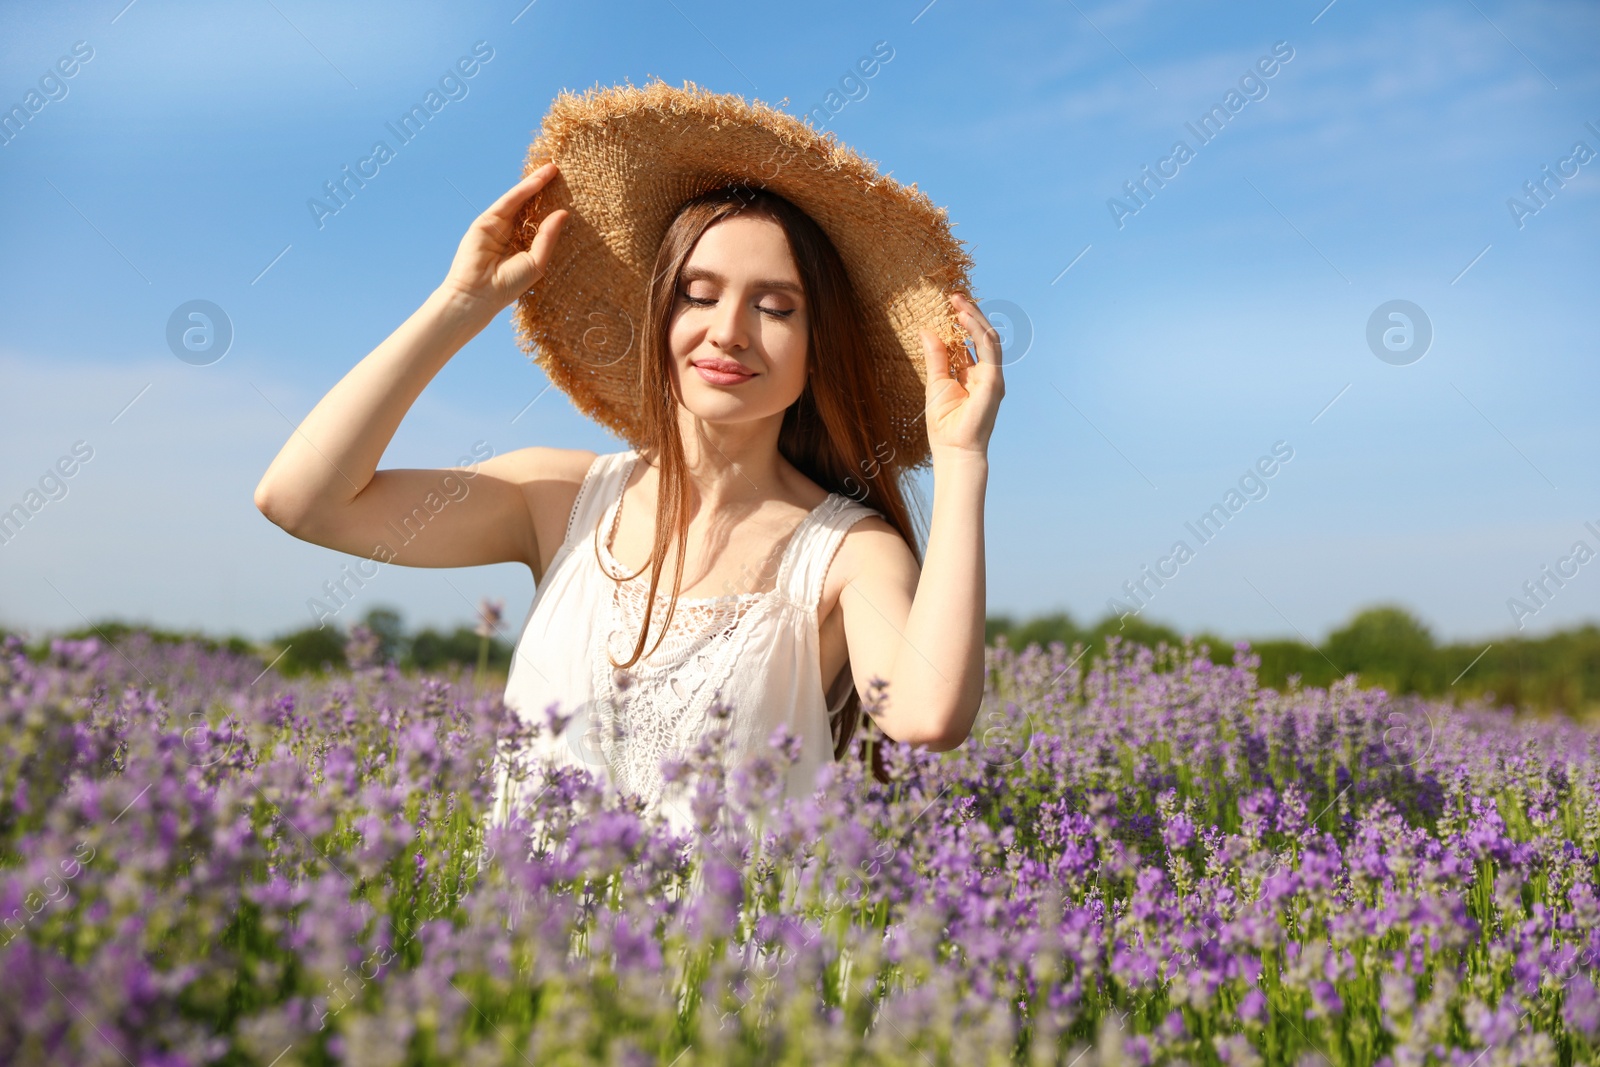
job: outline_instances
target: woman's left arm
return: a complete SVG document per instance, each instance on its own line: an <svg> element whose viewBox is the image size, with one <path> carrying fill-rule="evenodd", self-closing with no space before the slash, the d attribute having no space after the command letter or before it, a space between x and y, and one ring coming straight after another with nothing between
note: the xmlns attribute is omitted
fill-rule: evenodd
<svg viewBox="0 0 1600 1067"><path fill-rule="evenodd" d="M981 703L984 685L985 587L984 502L988 471L987 447L1004 390L999 335L971 300L957 293L950 298L959 322L973 339L978 359L951 377L945 345L930 331L921 330L928 372L926 414L934 480L934 500L925 555L920 575L909 547L884 523L866 522L846 538L845 581L839 598L853 675L863 688L874 675L887 681L886 700L875 719L888 737L941 751L958 747L970 733Z"/></svg>

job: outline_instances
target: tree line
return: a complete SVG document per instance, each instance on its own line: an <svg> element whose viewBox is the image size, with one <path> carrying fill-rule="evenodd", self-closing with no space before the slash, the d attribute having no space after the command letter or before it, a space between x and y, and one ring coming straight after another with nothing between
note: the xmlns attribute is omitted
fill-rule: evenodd
<svg viewBox="0 0 1600 1067"><path fill-rule="evenodd" d="M1365 686L1380 686L1392 694L1414 694L1459 702L1480 697L1527 711L1588 715L1600 712L1600 626L1590 623L1538 637L1507 636L1468 643L1439 643L1421 620L1400 606L1378 605L1360 611L1318 645L1291 640L1250 641L1251 651L1260 657L1258 677L1262 685L1282 690L1295 678L1304 686L1324 687L1354 672ZM1060 642L1070 649L1077 643L1100 649L1109 635L1153 648L1163 641L1175 647L1182 644L1184 635L1167 626L1137 617L1109 615L1090 627L1081 627L1066 613L1018 621L1003 615L987 619L986 640L992 645L1001 640L1014 649ZM1203 631L1191 637L1195 645L1207 644L1209 659L1222 666L1233 663L1234 641Z"/></svg>
<svg viewBox="0 0 1600 1067"><path fill-rule="evenodd" d="M1292 683L1323 688L1348 674L1396 695L1414 694L1459 702L1478 697L1526 711L1600 715L1600 625L1590 623L1537 638L1510 636L1470 643L1439 643L1420 619L1399 606L1367 607L1317 645L1291 640L1250 641L1251 650L1260 657L1258 676L1262 685L1282 690ZM192 641L204 646L257 656L288 677L347 670L357 662L392 663L401 670L440 671L475 666L503 676L509 669L513 648L502 627L487 635L485 625L409 631L397 609L374 607L349 631L333 623L282 633L262 643L237 636L219 638L109 620L55 636L79 640L94 636L114 643L137 630L160 642ZM1180 647L1186 636L1171 627L1135 616L1109 615L1091 626L1079 626L1069 614L1057 613L1020 621L1004 614L986 619L986 643L1018 649L1059 642L1070 650L1080 643L1093 652L1103 651L1108 637L1153 648L1163 642ZM1235 641L1204 630L1190 637L1195 646L1205 645L1213 663L1231 665ZM50 635L28 643L28 654L38 659L48 652Z"/></svg>
<svg viewBox="0 0 1600 1067"><path fill-rule="evenodd" d="M406 629L401 613L390 607L374 607L348 630L334 623L282 633L261 642L238 636L217 637L193 631L183 632L113 619L27 642L27 653L36 660L47 654L52 638L81 640L93 637L116 644L136 631L161 644L193 643L206 648L256 656L287 677L345 671L355 665L351 660L364 659L380 665L390 663L404 671L441 671L456 666L486 666L489 670L504 675L509 669L514 647L493 634L485 639L473 626L461 625L449 630L427 627L412 633Z"/></svg>

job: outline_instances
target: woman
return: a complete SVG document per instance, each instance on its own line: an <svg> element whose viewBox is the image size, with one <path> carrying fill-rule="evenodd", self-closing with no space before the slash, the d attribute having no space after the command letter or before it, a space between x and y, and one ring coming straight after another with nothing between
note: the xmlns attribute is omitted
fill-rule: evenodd
<svg viewBox="0 0 1600 1067"><path fill-rule="evenodd" d="M567 203L615 180L622 219L646 219L639 193L584 162L634 151L658 180L675 166L728 171L738 151L716 149L731 128L796 135L794 120L732 98L660 86L589 94L586 124L573 122L574 102L559 101L529 159L569 157L573 166L539 165L472 223L443 282L410 318L332 388L285 444L256 489L257 507L297 538L367 556L388 522L433 489L443 471L374 469L401 419L430 379L461 346L519 297L519 322L545 358L569 357L546 368L577 403L638 445L620 453L528 447L480 463L469 495L431 518L426 532L387 556L390 563L432 567L524 562L538 587L512 666L506 702L529 719L553 705L578 721L499 774L497 818L521 809L534 756L588 767L623 791L668 804L659 763L702 736L715 703L730 705L731 752L759 756L781 726L790 734L789 795L805 795L818 766L846 750L868 681L888 683L874 719L888 738L946 751L967 737L982 699L984 598L983 509L989 439L1003 390L998 336L968 296L952 291L948 306L977 349L951 372L949 344L925 325L918 330L927 371L915 433L890 418L894 381L868 342L883 325L882 301L862 295L835 243L846 224L828 230L787 196L817 196L819 177L764 160L737 181L715 184L667 209L664 235L639 222L654 249L649 280L635 283L594 244L605 209L545 209L530 243L519 240L558 178ZM931 459L936 489L922 566L898 479L919 458ZM637 350L594 360L595 293L620 299L619 314L643 325ZM618 131L619 99L637 116L701 114L662 144L628 143ZM579 225L579 244L564 256L562 234ZM687 809L673 796L667 814L681 824ZM875 173L849 187L881 190ZM597 285L593 269L617 271Z"/></svg>

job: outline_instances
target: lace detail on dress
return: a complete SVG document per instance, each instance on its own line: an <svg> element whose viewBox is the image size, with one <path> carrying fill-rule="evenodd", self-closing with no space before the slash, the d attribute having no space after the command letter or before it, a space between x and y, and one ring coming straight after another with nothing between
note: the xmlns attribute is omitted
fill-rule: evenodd
<svg viewBox="0 0 1600 1067"><path fill-rule="evenodd" d="M835 492L797 524L778 564L776 585L761 593L679 600L667 637L652 649L659 632L647 636L645 660L620 677L612 671L610 655L627 658L645 619L649 573L632 577L609 552L616 521L609 506L621 500L631 469L642 458L632 450L596 456L575 499L566 539L538 584L507 683L506 705L530 722L554 704L574 715L566 736L541 735L534 749L511 761L497 780L497 820L523 809L540 821L526 800L533 793L509 772L525 754L530 767L544 761L596 773L608 790L627 790L664 814L677 832L691 833L691 808L682 802L693 782L664 783L660 763L689 751L704 737L712 702L723 699L733 706L726 765L732 767L764 752L764 742L781 722L802 738L801 759L787 774L787 794L800 798L817 770L832 760L831 722L853 685L847 668L832 688L820 678L817 608L829 563L850 526L872 510ZM661 627L668 593L658 592L652 622Z"/></svg>
<svg viewBox="0 0 1600 1067"><path fill-rule="evenodd" d="M646 655L627 669L612 668L612 662L628 660L644 622L648 595L648 573L632 574L610 552L635 454L621 468L615 498L595 521L595 549L600 572L610 579L611 593L598 616L599 632L592 648L593 719L598 733L596 743L618 788L658 804L665 790L660 764L669 757L682 756L700 740L709 725L709 706L728 685L750 633L760 627L756 616L788 606L805 618L815 613L814 569L815 539L851 501L832 493L795 527L779 562L773 589L718 597L679 598L664 637L656 644L671 595L658 590L645 646ZM760 715L760 708L733 708L735 717Z"/></svg>
<svg viewBox="0 0 1600 1067"><path fill-rule="evenodd" d="M602 572L612 579L612 595L602 614L602 637L594 652L595 721L599 729L598 745L619 790L636 793L652 803L660 801L664 787L660 766L664 759L684 753L698 741L709 723L709 706L730 676L750 628L748 617L778 590L705 598L678 598L667 631L656 646L671 595L658 590L645 646L646 654L629 668L614 668L611 662L628 660L645 620L648 582L644 572L632 577L608 549L620 519L621 503L633 462L623 467L610 526L598 548Z"/></svg>
<svg viewBox="0 0 1600 1067"><path fill-rule="evenodd" d="M730 676L749 631L748 618L760 606L766 593L694 600L680 598L661 646L653 648L669 598L660 592L644 658L625 669L614 669L610 662L627 660L643 623L647 584L641 576L615 585L606 616L605 639L595 650L594 676L599 747L619 789L641 795L654 804L662 794L661 761L691 749L707 727L709 705Z"/></svg>

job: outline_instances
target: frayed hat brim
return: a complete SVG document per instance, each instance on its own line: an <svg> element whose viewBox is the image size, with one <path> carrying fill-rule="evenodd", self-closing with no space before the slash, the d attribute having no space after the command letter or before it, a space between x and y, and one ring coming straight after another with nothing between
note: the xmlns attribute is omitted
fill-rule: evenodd
<svg viewBox="0 0 1600 1067"><path fill-rule="evenodd" d="M759 101L656 81L641 88L630 85L563 93L555 100L527 154L524 175L553 160L561 172L522 210L513 246L527 248L541 220L560 208L570 212L546 275L518 300L514 315L518 343L579 409L637 448L643 445L637 395L647 289L661 239L680 205L701 192L736 182L768 188L800 207L825 230L843 260L864 318L866 338L891 424L889 443L903 468L924 466L930 457L924 416L926 372L919 328L926 327L942 338L954 376L966 355L965 336L947 300L951 291L971 293L971 258L952 234L947 214L915 186L898 183L836 138Z"/></svg>

